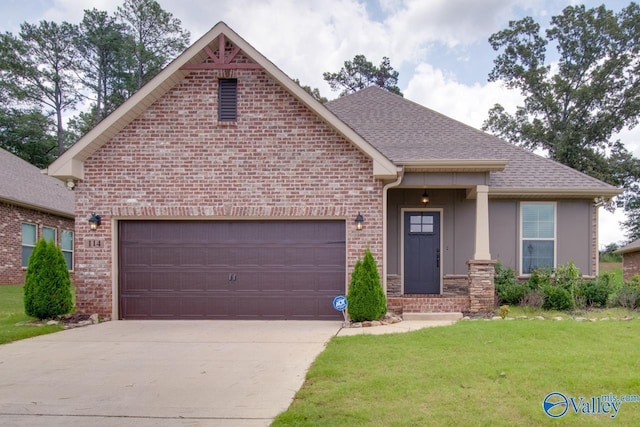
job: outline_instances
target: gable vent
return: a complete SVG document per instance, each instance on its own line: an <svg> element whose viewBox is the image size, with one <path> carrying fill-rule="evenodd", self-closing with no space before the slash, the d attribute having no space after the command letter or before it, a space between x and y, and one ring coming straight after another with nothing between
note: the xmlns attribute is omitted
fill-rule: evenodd
<svg viewBox="0 0 640 427"><path fill-rule="evenodd" d="M218 121L225 122L233 122L237 121L237 79L219 79Z"/></svg>

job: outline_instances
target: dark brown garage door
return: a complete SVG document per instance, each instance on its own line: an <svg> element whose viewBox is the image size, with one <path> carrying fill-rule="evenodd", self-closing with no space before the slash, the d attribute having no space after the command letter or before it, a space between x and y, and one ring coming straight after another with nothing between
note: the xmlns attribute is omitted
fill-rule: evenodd
<svg viewBox="0 0 640 427"><path fill-rule="evenodd" d="M120 317L124 319L337 319L342 316L332 308L332 298L345 292L345 223L341 221L119 221L119 303Z"/></svg>

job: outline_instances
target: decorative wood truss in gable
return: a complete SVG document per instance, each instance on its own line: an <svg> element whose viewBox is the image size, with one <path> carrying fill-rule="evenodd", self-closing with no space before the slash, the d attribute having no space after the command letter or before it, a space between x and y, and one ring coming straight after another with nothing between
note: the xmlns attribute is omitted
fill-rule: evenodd
<svg viewBox="0 0 640 427"><path fill-rule="evenodd" d="M199 64L187 63L180 68L183 70L200 70L223 69L260 69L264 68L260 64L252 63L232 62L240 51L240 48L229 42L230 51L228 52L226 38L224 34L220 34L218 37L218 49L215 53L208 45L204 47L204 50L210 58L211 62L203 62Z"/></svg>

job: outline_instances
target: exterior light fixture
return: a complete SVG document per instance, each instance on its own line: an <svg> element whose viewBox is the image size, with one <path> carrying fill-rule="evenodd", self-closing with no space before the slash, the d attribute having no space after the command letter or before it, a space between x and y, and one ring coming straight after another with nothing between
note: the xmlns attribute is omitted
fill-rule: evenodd
<svg viewBox="0 0 640 427"><path fill-rule="evenodd" d="M358 214L355 219L356 227L357 230L362 230L363 226L364 219L360 212L358 212Z"/></svg>
<svg viewBox="0 0 640 427"><path fill-rule="evenodd" d="M101 224L101 216L94 213L96 212L92 213L88 219L88 221L90 225L90 229L92 230L96 230Z"/></svg>
<svg viewBox="0 0 640 427"><path fill-rule="evenodd" d="M67 189L71 191L74 190L75 186L75 183L73 179L72 178L68 178L70 179L67 179L66 184Z"/></svg>
<svg viewBox="0 0 640 427"><path fill-rule="evenodd" d="M421 197L421 201L424 206L426 207L426 206L430 201L429 195L428 194L426 190L427 189L425 189Z"/></svg>

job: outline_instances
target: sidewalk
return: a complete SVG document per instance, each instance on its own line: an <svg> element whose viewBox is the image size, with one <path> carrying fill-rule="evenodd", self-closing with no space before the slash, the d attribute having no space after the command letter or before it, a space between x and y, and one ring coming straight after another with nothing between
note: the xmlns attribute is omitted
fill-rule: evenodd
<svg viewBox="0 0 640 427"><path fill-rule="evenodd" d="M379 335L383 334L408 332L430 327L447 326L457 322L454 320L405 320L398 323L386 325L370 327L352 328L341 328L335 336L348 336L368 334L373 335Z"/></svg>

